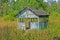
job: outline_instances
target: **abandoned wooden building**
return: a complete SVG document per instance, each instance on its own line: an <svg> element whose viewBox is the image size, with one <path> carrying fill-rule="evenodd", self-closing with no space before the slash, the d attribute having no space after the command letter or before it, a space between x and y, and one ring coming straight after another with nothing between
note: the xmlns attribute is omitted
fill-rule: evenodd
<svg viewBox="0 0 60 40"><path fill-rule="evenodd" d="M23 30L30 29L39 29L47 27L48 23L49 14L43 11L44 10L39 10L27 7L25 8L17 14L18 22L18 27Z"/></svg>

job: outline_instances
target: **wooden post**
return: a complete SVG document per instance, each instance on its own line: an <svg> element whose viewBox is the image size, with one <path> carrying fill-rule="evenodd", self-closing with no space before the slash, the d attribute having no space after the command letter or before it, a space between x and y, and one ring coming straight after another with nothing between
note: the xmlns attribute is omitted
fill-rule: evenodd
<svg viewBox="0 0 60 40"><path fill-rule="evenodd" d="M38 18L38 30L39 28L39 16Z"/></svg>
<svg viewBox="0 0 60 40"><path fill-rule="evenodd" d="M19 21L17 17L17 27L18 25L17 29L19 29L19 24L18 23Z"/></svg>

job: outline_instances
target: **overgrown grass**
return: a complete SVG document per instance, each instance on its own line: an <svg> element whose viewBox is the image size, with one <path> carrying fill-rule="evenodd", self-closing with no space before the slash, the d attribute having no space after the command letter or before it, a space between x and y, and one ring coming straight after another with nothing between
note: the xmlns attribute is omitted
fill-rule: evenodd
<svg viewBox="0 0 60 40"><path fill-rule="evenodd" d="M48 32L45 30L39 30L41 31L33 30L28 30L26 31L17 29L17 28L10 27L6 27L4 28L0 28L0 40L48 40Z"/></svg>
<svg viewBox="0 0 60 40"><path fill-rule="evenodd" d="M50 15L49 20L49 24L47 29L45 30L48 30L49 36L49 40L53 40L54 37L60 37L60 14L55 12L52 12Z"/></svg>
<svg viewBox="0 0 60 40"><path fill-rule="evenodd" d="M6 22L7 24L4 28L3 25L0 27L0 40L53 40L54 37L57 37L57 36L60 37L60 14L55 12L52 12L49 17L49 24L48 27L44 29L44 30L42 29L42 30L27 30L27 31L22 31L23 30L17 29L17 27L15 25L12 25L12 24L15 24L16 22L13 23L11 24L11 23L8 24L8 22ZM0 21L0 23L2 23L3 24L3 22ZM9 26L9 25L11 25ZM8 25L8 26L7 25Z"/></svg>

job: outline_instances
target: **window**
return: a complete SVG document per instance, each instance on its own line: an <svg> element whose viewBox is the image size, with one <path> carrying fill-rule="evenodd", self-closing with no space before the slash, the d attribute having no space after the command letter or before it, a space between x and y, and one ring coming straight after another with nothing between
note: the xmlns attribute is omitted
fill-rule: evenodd
<svg viewBox="0 0 60 40"><path fill-rule="evenodd" d="M18 25L20 29L25 30L26 29L25 26L25 22L18 22Z"/></svg>
<svg viewBox="0 0 60 40"><path fill-rule="evenodd" d="M38 22L30 22L30 28L33 29L38 29Z"/></svg>
<svg viewBox="0 0 60 40"><path fill-rule="evenodd" d="M31 22L37 22L39 20L36 18L31 18Z"/></svg>
<svg viewBox="0 0 60 40"><path fill-rule="evenodd" d="M47 27L48 23L49 22L39 22L39 28L45 29L43 28Z"/></svg>

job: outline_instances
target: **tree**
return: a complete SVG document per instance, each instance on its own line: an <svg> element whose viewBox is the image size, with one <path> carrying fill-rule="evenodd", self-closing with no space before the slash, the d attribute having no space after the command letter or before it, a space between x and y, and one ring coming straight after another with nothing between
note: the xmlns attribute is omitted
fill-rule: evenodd
<svg viewBox="0 0 60 40"><path fill-rule="evenodd" d="M2 2L2 0L0 0L0 16L4 15L3 14Z"/></svg>

